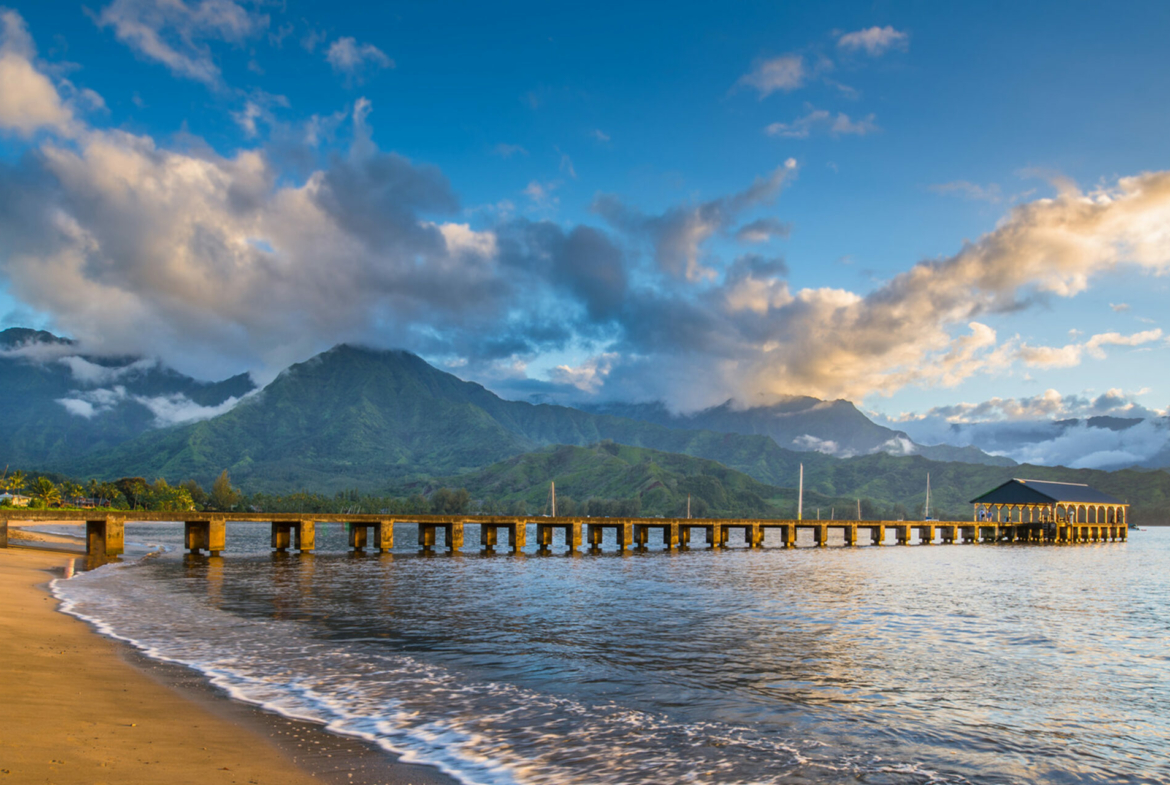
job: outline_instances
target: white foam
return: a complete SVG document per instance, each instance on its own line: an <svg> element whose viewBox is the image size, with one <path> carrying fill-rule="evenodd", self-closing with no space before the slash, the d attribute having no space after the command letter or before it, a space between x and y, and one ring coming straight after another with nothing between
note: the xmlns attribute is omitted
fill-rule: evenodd
<svg viewBox="0 0 1170 785"><path fill-rule="evenodd" d="M681 782L750 782L766 784L836 775L841 780L878 772L892 773L914 783L957 782L910 764L890 764L875 758L834 756L818 741L777 738L750 727L713 722L678 723L663 715L607 702L591 704L506 683L472 679L447 667L357 641L322 641L304 623L237 617L150 578L148 566L133 562L106 566L68 582L55 581L50 585L64 612L88 622L104 635L127 642L154 659L195 668L230 697L288 717L320 724L330 732L368 740L408 762L434 766L468 785L520 785L587 781L601 783Z"/></svg>

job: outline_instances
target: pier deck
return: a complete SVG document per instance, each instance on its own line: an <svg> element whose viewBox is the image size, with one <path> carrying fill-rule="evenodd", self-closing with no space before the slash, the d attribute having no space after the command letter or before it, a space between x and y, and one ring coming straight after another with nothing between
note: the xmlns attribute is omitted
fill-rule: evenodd
<svg viewBox="0 0 1170 785"><path fill-rule="evenodd" d="M1062 544L1127 540L1127 527L1124 523L953 521L915 521L619 518L445 515L362 515L328 514L105 511L28 511L17 508L0 510L0 547L7 547L8 521L72 521L85 523L87 554L104 557L123 554L125 522L183 522L187 551L220 555L226 548L226 525L235 522L259 522L271 525L271 547L277 551L314 551L316 523L337 522L348 524L349 548L363 551L372 545L379 553L393 549L396 526L415 526L420 550L435 549L438 529L443 531L446 550L463 549L465 525L479 525L481 547L495 549L500 528L506 531L511 551L526 547L528 526L535 526L538 547L544 552L552 548L554 531L563 531L565 548L574 552L586 542L592 550L601 548L606 528L614 531L618 549L647 548L653 539L667 549L689 547L694 529L703 530L703 542L714 549L729 545L731 532L740 532L747 547L763 547L767 531L774 531L785 548L795 547L799 530L811 531L815 546L828 546L830 530L841 530L845 547L863 544L883 546L891 529L899 545L1024 542Z"/></svg>

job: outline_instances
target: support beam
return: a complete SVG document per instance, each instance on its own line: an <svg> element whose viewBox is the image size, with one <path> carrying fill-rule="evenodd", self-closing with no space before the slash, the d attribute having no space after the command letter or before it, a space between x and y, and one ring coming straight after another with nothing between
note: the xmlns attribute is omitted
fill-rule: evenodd
<svg viewBox="0 0 1170 785"><path fill-rule="evenodd" d="M102 558L124 554L124 519L108 516L103 519L87 520L86 529L87 555L98 556Z"/></svg>
<svg viewBox="0 0 1170 785"><path fill-rule="evenodd" d="M418 544L421 551L430 551L435 547L436 537L434 524L430 524L418 523Z"/></svg>
<svg viewBox="0 0 1170 785"><path fill-rule="evenodd" d="M488 550L494 550L498 543L498 527L493 524L486 524L481 524L480 531L480 544L483 549ZM539 544L543 544L542 540Z"/></svg>
<svg viewBox="0 0 1170 785"><path fill-rule="evenodd" d="M764 530L757 522L744 527L745 544L750 548L759 548L763 547L764 539Z"/></svg>
<svg viewBox="0 0 1170 785"><path fill-rule="evenodd" d="M725 527L720 523L712 521L706 525L706 542L713 548L718 548L722 547L726 544L725 531Z"/></svg>
<svg viewBox="0 0 1170 785"><path fill-rule="evenodd" d="M464 522L451 522L443 525L446 546L449 551L457 551L462 549L464 542Z"/></svg>
<svg viewBox="0 0 1170 785"><path fill-rule="evenodd" d="M273 522L271 525L271 548L278 553L284 553L292 548L292 532L293 524L286 522ZM351 541L353 540L353 536L355 529L351 528ZM364 549L364 527L362 528L363 537L362 546Z"/></svg>
<svg viewBox="0 0 1170 785"><path fill-rule="evenodd" d="M513 552L518 552L526 546L527 525L525 521L518 521L508 526L509 542L510 547Z"/></svg>
<svg viewBox="0 0 1170 785"><path fill-rule="evenodd" d="M308 553L315 550L315 521L300 521L295 524L293 531L294 536L293 547L302 553Z"/></svg>
<svg viewBox="0 0 1170 785"><path fill-rule="evenodd" d="M635 547L640 550L645 550L649 542L649 525L645 524L635 524L633 530L633 542Z"/></svg>
<svg viewBox="0 0 1170 785"><path fill-rule="evenodd" d="M189 553L198 553L206 550L210 556L217 556L226 549L226 521L221 518L202 521L187 521L184 526L185 546Z"/></svg>
<svg viewBox="0 0 1170 785"><path fill-rule="evenodd" d="M8 548L8 519L0 519L0 548Z"/></svg>
<svg viewBox="0 0 1170 785"><path fill-rule="evenodd" d="M383 520L376 523L375 538L376 536L375 544L378 552L383 553L391 551L394 547L394 520Z"/></svg>
<svg viewBox="0 0 1170 785"><path fill-rule="evenodd" d="M886 527L883 525L870 526L871 544L877 546L883 546L886 535Z"/></svg>
<svg viewBox="0 0 1170 785"><path fill-rule="evenodd" d="M817 547L827 547L828 543L828 526L824 524L818 524L814 526L814 542Z"/></svg>
<svg viewBox="0 0 1170 785"><path fill-rule="evenodd" d="M604 531L602 526L598 524L590 523L586 525L586 538L591 550L599 550L603 543L603 537Z"/></svg>
<svg viewBox="0 0 1170 785"><path fill-rule="evenodd" d="M676 523L663 524L662 530L664 547L668 550L673 550L681 545L681 536L680 525Z"/></svg>

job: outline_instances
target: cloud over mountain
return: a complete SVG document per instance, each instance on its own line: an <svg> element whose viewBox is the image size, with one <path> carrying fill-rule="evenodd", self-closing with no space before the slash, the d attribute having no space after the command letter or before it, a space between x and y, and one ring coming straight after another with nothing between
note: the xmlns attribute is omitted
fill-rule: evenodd
<svg viewBox="0 0 1170 785"><path fill-rule="evenodd" d="M1058 365L1158 339L1153 333L1102 333L1070 349L1001 341L988 316L1083 292L1094 278L1123 265L1151 274L1170 268L1170 172L1146 172L1085 192L1066 187L1056 196L1014 206L996 228L947 257L921 261L866 291L793 285L781 256L724 257L720 241L764 242L784 235L788 226L775 212L800 167L794 159L770 162L755 181L727 194L690 198L649 211L609 193L593 199L594 224L475 215L462 211L458 191L441 169L380 148L373 142L370 102L359 97L335 123L340 142L326 152L315 148L303 175L281 167L282 158L260 144L220 155L201 144L166 143L146 134L95 127L71 109L60 86L39 67L19 16L7 12L0 65L20 90L0 93L0 132L34 141L23 161L0 163L0 269L12 294L96 351L159 355L181 370L209 375L263 367L273 371L344 340L399 347L465 364L477 379L510 378L541 353L575 353L547 377L550 388L699 408L735 399L757 406L791 393L857 399L914 385L951 385L984 370L1024 362ZM792 63L758 67L761 94L800 82ZM255 34L252 27L203 20L190 29L227 38ZM148 4L114 3L119 19L144 18ZM191 57L204 51L192 32Z"/></svg>

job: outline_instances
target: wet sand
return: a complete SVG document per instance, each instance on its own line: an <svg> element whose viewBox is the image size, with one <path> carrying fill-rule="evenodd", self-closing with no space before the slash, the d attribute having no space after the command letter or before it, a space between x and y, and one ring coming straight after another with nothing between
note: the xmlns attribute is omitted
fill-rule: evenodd
<svg viewBox="0 0 1170 785"><path fill-rule="evenodd" d="M401 763L364 741L335 736L310 723L290 720L229 699L189 668L150 660L126 645L97 634L84 622L57 612L57 602L47 591L48 580L61 575L78 541L63 537L10 530L12 547L0 550L0 701L4 706L5 729L0 735L0 783L189 783L203 785L235 783L341 783L405 785L445 785L456 782L434 768Z"/></svg>

